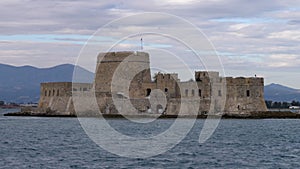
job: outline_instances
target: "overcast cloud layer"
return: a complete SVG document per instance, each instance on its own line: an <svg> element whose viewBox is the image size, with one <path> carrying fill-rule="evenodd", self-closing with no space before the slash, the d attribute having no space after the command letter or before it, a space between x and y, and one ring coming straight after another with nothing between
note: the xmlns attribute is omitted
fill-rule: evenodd
<svg viewBox="0 0 300 169"><path fill-rule="evenodd" d="M39 67L47 67L65 63L75 63L77 55L85 42L96 30L109 22L120 17L127 16L143 12L164 12L176 15L189 21L201 29L214 45L224 64L225 72L228 76L254 76L254 74L265 77L266 84L274 82L300 89L299 71L300 67L300 0L271 1L263 0L244 1L240 0L215 0L211 1L173 0L162 1L157 0L141 1L100 1L92 0L88 1L64 0L1 0L0 5L0 63L15 65L31 65ZM162 47L169 47L173 44L158 44ZM150 44L152 42L145 42L145 45Z"/></svg>

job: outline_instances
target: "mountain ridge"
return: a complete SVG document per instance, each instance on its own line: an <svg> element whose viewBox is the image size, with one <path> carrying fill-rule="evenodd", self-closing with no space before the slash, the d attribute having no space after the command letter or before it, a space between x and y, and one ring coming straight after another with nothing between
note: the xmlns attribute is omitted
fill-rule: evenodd
<svg viewBox="0 0 300 169"><path fill-rule="evenodd" d="M46 68L39 68L27 65L23 66L15 66L3 64L0 64L0 100L3 100L7 102L25 103L30 102L38 102L40 89L40 83L45 82L71 82L72 80L74 68L79 75L80 75L81 79L76 79L80 82L92 82L94 77L93 73L81 67L70 64L66 64L58 65L52 67Z"/></svg>
<svg viewBox="0 0 300 169"><path fill-rule="evenodd" d="M294 101L292 100L299 101L300 99L300 89L296 89L279 84L274 83L270 83L272 84L267 85L264 87L265 99L266 100L278 101L283 102L289 102Z"/></svg>
<svg viewBox="0 0 300 169"><path fill-rule="evenodd" d="M3 64L0 63L0 100L3 100L7 102L25 103L32 102L38 102L39 97L40 93L40 83L45 82L71 82L75 65L69 64L63 64L50 67L46 68L39 68L32 66L28 65L22 66L15 66ZM290 102L294 100L300 101L300 89L296 89L279 84L273 83L264 86L264 93L265 100L279 101L284 102ZM92 83L94 79L94 74L85 69L81 67L76 67L76 74L81 78L76 78L76 82L87 82Z"/></svg>

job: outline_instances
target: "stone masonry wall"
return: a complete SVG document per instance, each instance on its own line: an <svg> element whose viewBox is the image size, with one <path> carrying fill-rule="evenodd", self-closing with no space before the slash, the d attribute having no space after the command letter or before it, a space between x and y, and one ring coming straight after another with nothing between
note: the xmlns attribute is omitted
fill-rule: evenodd
<svg viewBox="0 0 300 169"><path fill-rule="evenodd" d="M50 111L49 113L54 113L56 112L60 114L71 115L69 114L74 114L74 108L72 98L72 90L75 91L89 91L93 85L89 84L81 83L73 84L73 90L72 87L72 83L70 82L50 82L48 83L41 83L39 106L38 104L39 111L45 112Z"/></svg>
<svg viewBox="0 0 300 169"><path fill-rule="evenodd" d="M49 110L58 112L61 114L74 114L74 107L72 99L72 91L85 92L95 92L95 94L99 108L102 113L121 113L116 110L124 110L132 105L138 110L137 112L129 110L125 114L138 113L147 113L151 109L151 113L155 113L176 114L181 110L185 110L186 114L192 115L194 113L189 111L189 109L199 114L207 113L212 110L215 113L234 113L239 114L248 113L254 111L266 111L267 109L264 100L264 78L252 77L247 78L243 77L234 78L230 77L220 77L218 72L196 71L194 81L182 82L178 79L178 74L170 74L158 73L155 81L151 81L149 54L142 52L111 52L99 54L94 84L86 84L82 83L74 84L66 82L42 83L40 96L39 107L40 111L45 111ZM156 107L150 108L150 94L158 89L164 98L157 97L158 102L166 98L168 102L164 107L160 107L159 102ZM200 105L195 103L191 104L180 105L181 102L192 102L199 101ZM121 103L124 102L124 105L114 105L113 98ZM197 109L192 105L198 105ZM225 110L220 109L225 106ZM133 72L133 75L129 74Z"/></svg>
<svg viewBox="0 0 300 169"><path fill-rule="evenodd" d="M226 79L227 92L226 103L225 111L231 113L245 113L253 111L266 111L267 109L264 100L264 80L263 78L253 77L248 78L240 77L236 78L228 77Z"/></svg>

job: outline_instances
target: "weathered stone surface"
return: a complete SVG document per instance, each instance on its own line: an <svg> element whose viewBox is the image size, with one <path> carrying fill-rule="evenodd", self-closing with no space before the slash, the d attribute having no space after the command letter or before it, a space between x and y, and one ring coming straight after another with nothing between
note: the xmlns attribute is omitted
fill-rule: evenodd
<svg viewBox="0 0 300 169"><path fill-rule="evenodd" d="M127 114L134 115L151 113L173 115L201 115L209 113L212 114L249 114L250 112L267 111L264 99L264 78L252 77L248 78L242 77L235 78L231 77L220 77L218 72L196 71L194 81L182 82L178 79L178 75L173 73L169 74L158 73L153 82L151 79L149 54L142 52L110 52L108 53L100 53L98 58L94 84L77 83L72 86L71 82L41 83L41 95L38 110L40 112L52 111L58 114L69 115L74 115L75 113L72 97L72 91L83 97L79 107L83 109L81 113L90 113L99 109L104 114ZM150 94L156 90L161 90L160 95L154 96L158 100L151 106ZM90 103L89 97L96 96L96 104L89 106L84 106ZM166 98L167 104L163 103Z"/></svg>
<svg viewBox="0 0 300 169"><path fill-rule="evenodd" d="M48 114L50 114L46 112L56 112L56 114L67 115L74 115L75 111L74 112L74 107L72 99L72 90L75 91L79 91L86 92L91 90L92 86L92 84L79 83L75 84L71 82L51 82L49 83L41 83L41 87L40 98L39 102L38 109L32 111L41 112L45 112Z"/></svg>

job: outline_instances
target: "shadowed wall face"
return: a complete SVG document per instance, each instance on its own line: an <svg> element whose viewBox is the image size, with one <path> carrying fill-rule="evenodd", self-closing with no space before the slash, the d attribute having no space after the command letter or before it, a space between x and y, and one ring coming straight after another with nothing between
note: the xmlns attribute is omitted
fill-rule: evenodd
<svg viewBox="0 0 300 169"><path fill-rule="evenodd" d="M267 108L265 104L264 97L264 80L263 78L253 77L248 78L240 77L237 78L227 77L226 80L227 93L225 110L228 112L233 113L249 112L256 111L267 111Z"/></svg>

